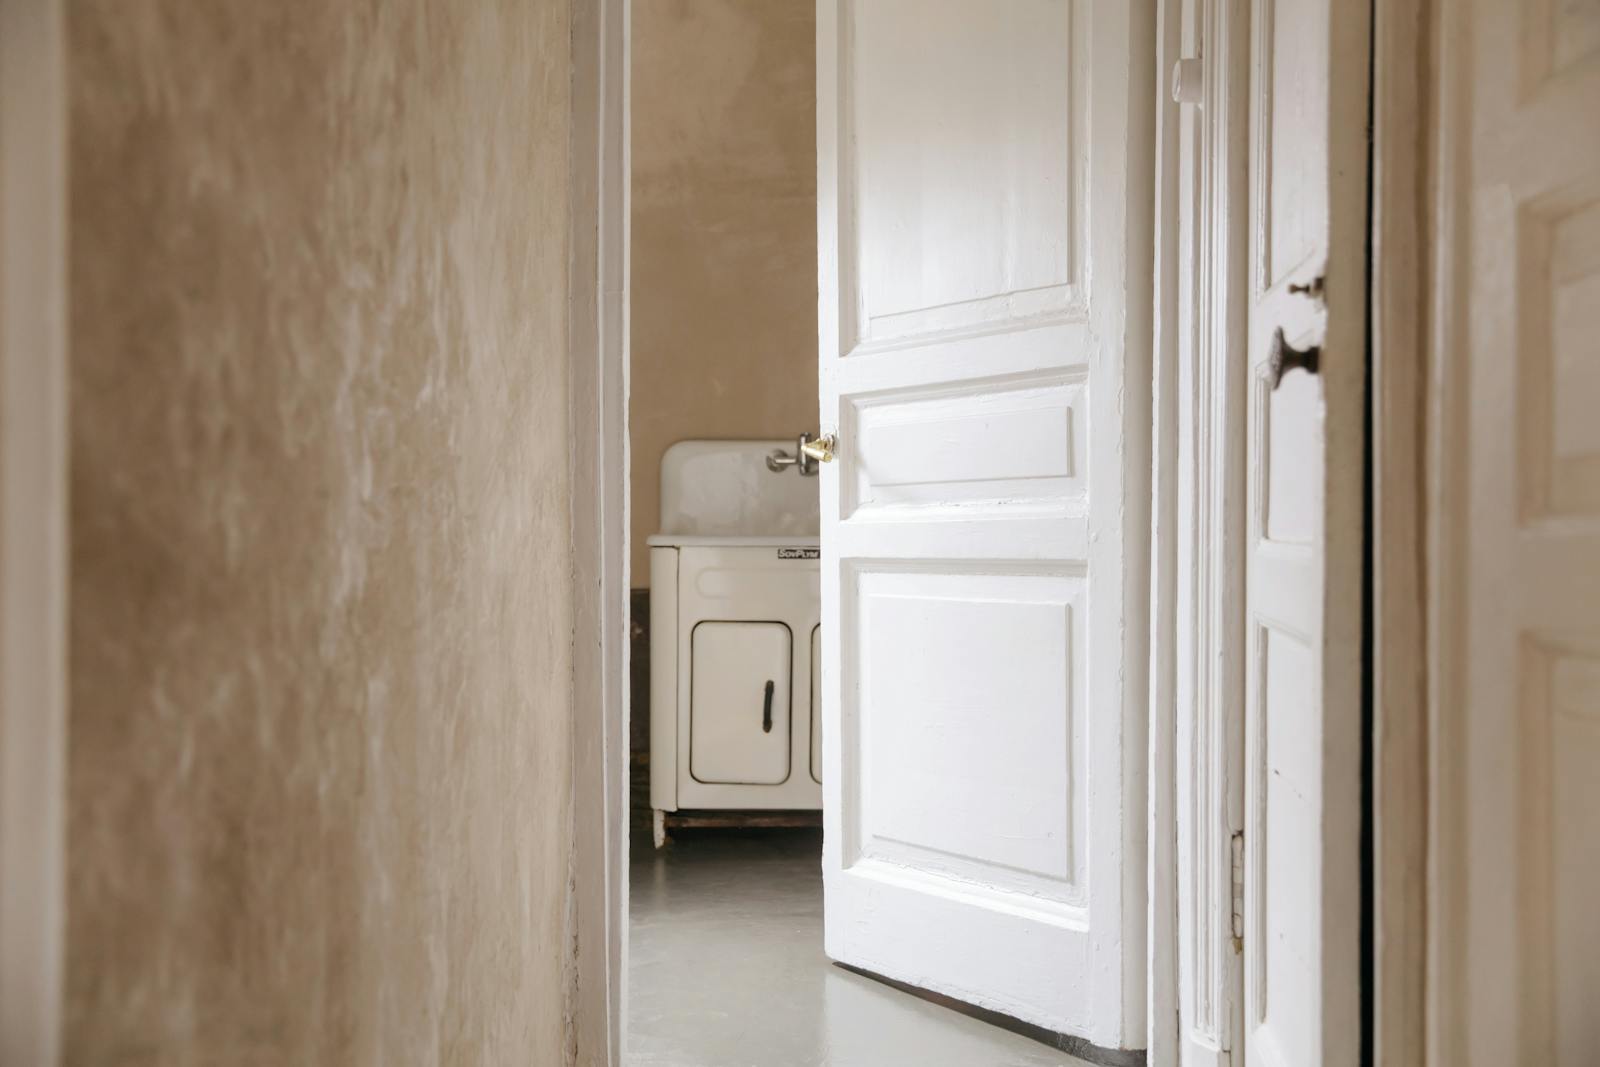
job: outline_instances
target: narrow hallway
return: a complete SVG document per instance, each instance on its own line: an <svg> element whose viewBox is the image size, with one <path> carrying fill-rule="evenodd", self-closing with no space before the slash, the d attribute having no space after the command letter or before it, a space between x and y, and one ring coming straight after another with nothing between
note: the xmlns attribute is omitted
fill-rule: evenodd
<svg viewBox="0 0 1600 1067"><path fill-rule="evenodd" d="M659 853L651 849L648 833L633 835L627 1067L1081 1067L1081 1060L832 965L823 954L820 834L814 831L687 832Z"/></svg>

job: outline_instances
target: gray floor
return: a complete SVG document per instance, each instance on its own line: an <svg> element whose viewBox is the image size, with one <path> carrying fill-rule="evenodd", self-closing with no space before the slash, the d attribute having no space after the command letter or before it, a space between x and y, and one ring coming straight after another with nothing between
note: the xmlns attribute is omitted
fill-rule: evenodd
<svg viewBox="0 0 1600 1067"><path fill-rule="evenodd" d="M1081 1067L1083 1062L1026 1039L833 966L822 953L820 835L810 831L780 831L743 835L703 833L678 839L660 854L651 851L648 832L634 835L627 1067L1001 1067Z"/></svg>

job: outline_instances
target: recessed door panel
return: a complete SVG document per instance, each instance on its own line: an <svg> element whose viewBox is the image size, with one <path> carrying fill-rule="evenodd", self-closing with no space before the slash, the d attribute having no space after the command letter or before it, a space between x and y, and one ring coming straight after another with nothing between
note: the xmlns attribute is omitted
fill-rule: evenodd
<svg viewBox="0 0 1600 1067"><path fill-rule="evenodd" d="M862 755L845 788L857 792L856 855L898 863L933 877L1064 902L1082 902L1075 873L1084 855L1076 828L1082 811L1081 651L1073 615L1081 611L1082 578L1061 574L990 574L920 569L858 574L847 640L859 657L846 664L845 744Z"/></svg>
<svg viewBox="0 0 1600 1067"><path fill-rule="evenodd" d="M1264 288L1273 285L1325 248L1328 217L1328 143L1317 131L1325 127L1329 92L1328 0L1257 1L1255 5L1258 48L1257 86L1263 123L1258 127L1260 158L1254 174L1261 185L1260 278Z"/></svg>
<svg viewBox="0 0 1600 1067"><path fill-rule="evenodd" d="M972 0L874 0L840 4L845 121L856 133L841 145L849 171L845 191L855 204L852 248L857 285L852 303L860 318L856 342L885 341L1065 310L1076 301L1075 221L1082 152L1075 144L1077 48L1072 20L1074 5L1060 0L1004 0L975 7Z"/></svg>
<svg viewBox="0 0 1600 1067"><path fill-rule="evenodd" d="M1009 509L1082 507L1087 482L1080 463L1084 451L1083 396L1074 375L1062 381L1022 384L952 396L886 396L865 401L851 410L846 424L856 445L849 460L853 497L846 503L851 516L872 517L894 509L961 508L979 504Z"/></svg>
<svg viewBox="0 0 1600 1067"><path fill-rule="evenodd" d="M1247 974L1260 1052L1256 1061L1275 1064L1315 1063L1316 1012L1301 991L1318 986L1318 871L1320 754L1317 749L1315 659L1303 639L1268 626L1257 629L1255 732L1249 739L1248 764L1257 776L1252 793L1257 805L1247 812L1245 832L1251 847L1246 897L1251 968Z"/></svg>

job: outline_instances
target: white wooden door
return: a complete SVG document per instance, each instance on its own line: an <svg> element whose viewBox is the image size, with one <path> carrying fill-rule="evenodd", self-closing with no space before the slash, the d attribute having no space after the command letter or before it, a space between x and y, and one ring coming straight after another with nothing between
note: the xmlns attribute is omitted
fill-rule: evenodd
<svg viewBox="0 0 1600 1067"><path fill-rule="evenodd" d="M1442 648L1437 725L1439 778L1434 826L1441 846L1434 890L1438 1030L1428 1039L1432 1064L1468 1067L1504 1064L1581 1067L1600 1057L1600 649L1600 3L1552 0L1476 0L1449 5L1442 15L1446 78L1439 140L1447 204L1438 256L1438 386L1443 403L1437 543L1444 551L1435 580L1437 636Z"/></svg>
<svg viewBox="0 0 1600 1067"><path fill-rule="evenodd" d="M1140 1047L1144 1033L1144 800L1149 424L1149 328L1153 3L1139 0L818 0L818 47L821 419L838 438L836 461L822 466L823 768L827 952L833 959L1110 1047Z"/></svg>
<svg viewBox="0 0 1600 1067"><path fill-rule="evenodd" d="M1244 1062L1267 1067L1356 1064L1359 1053L1361 662L1365 321L1368 5L1337 0L1252 0L1251 103L1249 168L1251 225L1247 468L1244 876L1241 891L1244 968ZM1296 352L1317 354L1317 370L1274 369L1275 355L1292 368Z"/></svg>

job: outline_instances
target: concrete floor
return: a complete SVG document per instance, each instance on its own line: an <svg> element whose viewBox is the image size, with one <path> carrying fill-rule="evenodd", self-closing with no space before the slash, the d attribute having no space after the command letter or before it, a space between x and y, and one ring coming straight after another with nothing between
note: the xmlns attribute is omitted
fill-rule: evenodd
<svg viewBox="0 0 1600 1067"><path fill-rule="evenodd" d="M1083 1062L1045 1046L836 967L823 956L820 834L809 831L683 835L659 854L651 851L648 831L634 834L627 1067L1084 1067Z"/></svg>

